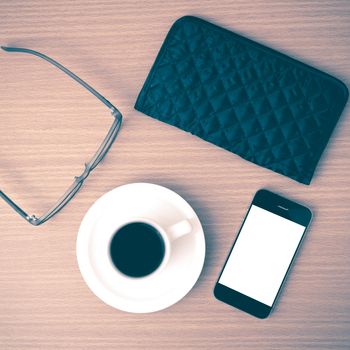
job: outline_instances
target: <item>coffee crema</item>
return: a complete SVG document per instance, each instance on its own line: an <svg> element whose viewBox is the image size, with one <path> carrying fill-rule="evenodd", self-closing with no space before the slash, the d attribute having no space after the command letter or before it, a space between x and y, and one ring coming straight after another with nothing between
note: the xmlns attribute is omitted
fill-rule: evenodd
<svg viewBox="0 0 350 350"><path fill-rule="evenodd" d="M135 222L124 225L115 232L110 244L110 256L113 263L118 270L127 276L132 277L143 277L148 275L155 271L159 267L163 260L165 253L165 247L163 239L161 235L156 228L149 224L142 222Z"/></svg>

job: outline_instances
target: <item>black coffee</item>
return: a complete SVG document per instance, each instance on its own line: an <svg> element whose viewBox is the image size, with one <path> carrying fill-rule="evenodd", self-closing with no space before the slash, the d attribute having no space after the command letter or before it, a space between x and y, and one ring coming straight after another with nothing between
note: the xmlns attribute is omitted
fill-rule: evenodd
<svg viewBox="0 0 350 350"><path fill-rule="evenodd" d="M110 256L116 268L124 274L131 277L142 277L151 273L157 269L161 263L164 257L165 251L164 243L162 238L158 231L152 226L148 224L140 222L133 222L122 227L115 233L110 245Z"/></svg>

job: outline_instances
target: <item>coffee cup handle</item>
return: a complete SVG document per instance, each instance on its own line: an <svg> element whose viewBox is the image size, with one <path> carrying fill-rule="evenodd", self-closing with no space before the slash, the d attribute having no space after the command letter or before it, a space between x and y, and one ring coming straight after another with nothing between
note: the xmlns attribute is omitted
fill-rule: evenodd
<svg viewBox="0 0 350 350"><path fill-rule="evenodd" d="M167 231L170 233L170 240L173 241L187 234L189 234L192 230L192 226L189 220L185 219L185 220L180 221L175 224L171 225L173 226L168 227Z"/></svg>

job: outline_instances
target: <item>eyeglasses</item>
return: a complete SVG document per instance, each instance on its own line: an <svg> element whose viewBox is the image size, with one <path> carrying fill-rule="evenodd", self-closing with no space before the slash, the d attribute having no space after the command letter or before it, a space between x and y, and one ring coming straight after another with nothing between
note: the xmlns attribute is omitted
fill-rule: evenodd
<svg viewBox="0 0 350 350"><path fill-rule="evenodd" d="M60 64L56 61L45 55L36 51L24 48L0 47L7 52L16 52L32 54L41 58L52 64L65 73L85 88L96 97L105 105L109 108L114 119L113 123L99 148L89 162L85 164L85 168L82 174L74 178L73 184L68 188L64 194L50 210L40 217L36 217L35 215L29 215L12 200L2 191L0 189L0 197L4 199L15 211L31 224L35 226L40 225L48 220L60 211L72 199L82 186L85 180L106 155L116 138L122 123L122 116L118 109L99 93L88 84L81 79L72 72Z"/></svg>

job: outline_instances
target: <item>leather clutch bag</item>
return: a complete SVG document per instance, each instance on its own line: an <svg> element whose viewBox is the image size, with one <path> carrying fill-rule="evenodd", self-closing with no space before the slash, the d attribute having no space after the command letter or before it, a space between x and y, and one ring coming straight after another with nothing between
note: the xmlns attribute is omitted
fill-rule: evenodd
<svg viewBox="0 0 350 350"><path fill-rule="evenodd" d="M348 98L348 90L341 81L325 73L267 47L196 17L188 16L181 18L174 23L164 42L152 68L136 101L135 108L147 115L182 129L236 154L245 159L305 184L310 183L317 164L344 107Z"/></svg>

